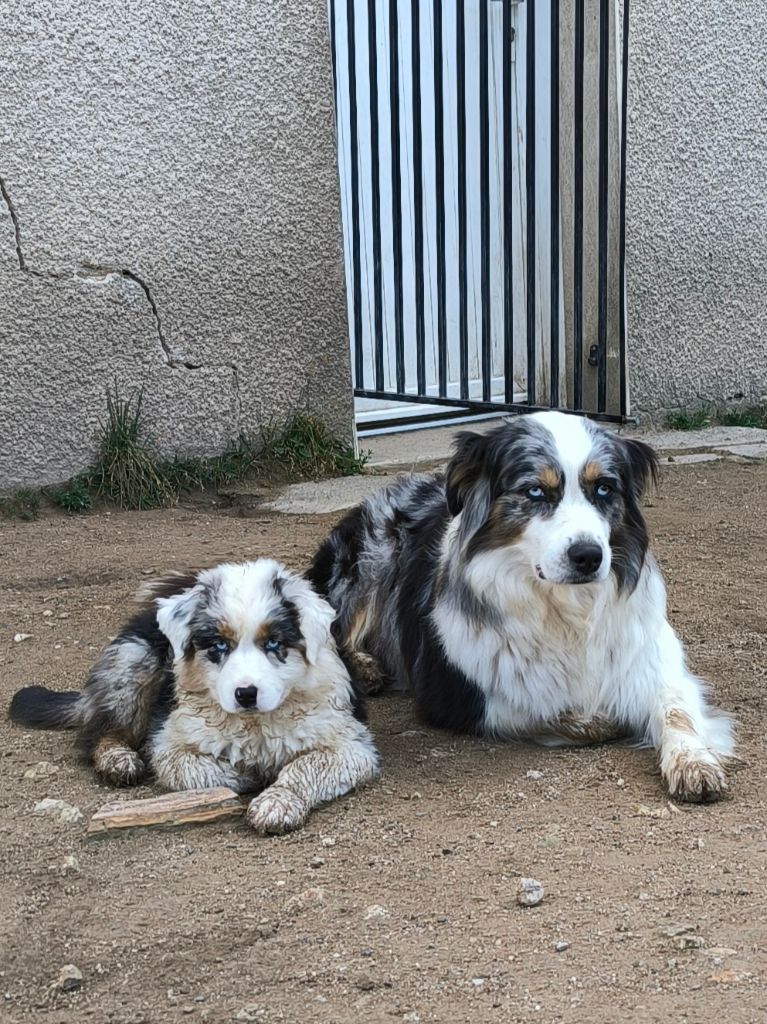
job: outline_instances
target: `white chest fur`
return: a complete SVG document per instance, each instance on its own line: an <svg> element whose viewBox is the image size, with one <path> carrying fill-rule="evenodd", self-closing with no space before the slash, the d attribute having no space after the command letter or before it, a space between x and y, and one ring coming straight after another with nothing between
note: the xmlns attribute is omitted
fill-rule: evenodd
<svg viewBox="0 0 767 1024"><path fill-rule="evenodd" d="M448 659L482 690L485 700L484 730L499 736L535 735L541 726L568 715L585 722L597 717L639 729L643 728L648 694L658 687L663 644L679 645L665 618L665 591L656 565L648 560L636 590L630 595L619 594L612 577L603 582L579 586L548 584L515 573L510 565L500 565L494 553L476 559L469 568L468 579L473 590L497 617L494 624L484 623L448 601L438 603L432 615Z"/></svg>

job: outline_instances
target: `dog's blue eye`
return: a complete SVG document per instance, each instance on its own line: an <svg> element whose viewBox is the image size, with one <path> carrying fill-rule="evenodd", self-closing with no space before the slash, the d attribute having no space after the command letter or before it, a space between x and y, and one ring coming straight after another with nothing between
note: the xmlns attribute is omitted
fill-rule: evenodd
<svg viewBox="0 0 767 1024"><path fill-rule="evenodd" d="M280 641L274 638L268 638L264 645L264 648L267 653L274 653L278 651L282 645Z"/></svg>
<svg viewBox="0 0 767 1024"><path fill-rule="evenodd" d="M608 484L603 482L596 487L596 495L600 498L606 498L610 496L613 492L612 486Z"/></svg>
<svg viewBox="0 0 767 1024"><path fill-rule="evenodd" d="M528 497L532 500L537 501L542 500L545 496L543 489L539 486L528 488L526 493Z"/></svg>
<svg viewBox="0 0 767 1024"><path fill-rule="evenodd" d="M216 653L223 654L221 655L228 653L230 649L230 646L228 642L224 640L220 640L213 644L213 649Z"/></svg>

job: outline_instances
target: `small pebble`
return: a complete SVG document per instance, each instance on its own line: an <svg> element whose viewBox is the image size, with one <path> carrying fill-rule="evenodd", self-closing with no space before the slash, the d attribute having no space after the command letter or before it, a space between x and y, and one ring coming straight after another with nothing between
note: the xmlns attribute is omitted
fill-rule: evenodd
<svg viewBox="0 0 767 1024"><path fill-rule="evenodd" d="M312 906L318 906L324 902L324 891L320 888L316 887L312 887L299 894L292 897L287 901L285 909L288 914L295 915Z"/></svg>
<svg viewBox="0 0 767 1024"><path fill-rule="evenodd" d="M543 900L544 894L544 889L540 882L531 878L521 878L518 884L517 891L517 901L520 906L527 907L532 907L537 905Z"/></svg>
<svg viewBox="0 0 767 1024"><path fill-rule="evenodd" d="M69 992L77 990L82 986L83 980L82 972L73 964L69 964L62 967L57 980L54 986L57 991L64 992Z"/></svg>
<svg viewBox="0 0 767 1024"><path fill-rule="evenodd" d="M59 772L59 767L51 762L41 761L27 769L23 774L23 778L36 780L52 776Z"/></svg>
<svg viewBox="0 0 767 1024"><path fill-rule="evenodd" d="M532 780L539 780L543 778L543 772L541 771L531 769L526 772L526 778Z"/></svg>
<svg viewBox="0 0 767 1024"><path fill-rule="evenodd" d="M16 633L13 638L15 643L19 643L27 640L33 637L33 634L23 633Z"/></svg>
<svg viewBox="0 0 767 1024"><path fill-rule="evenodd" d="M570 943L566 941L559 941L555 944L554 948L557 953L565 952L570 947Z"/></svg>
<svg viewBox="0 0 767 1024"><path fill-rule="evenodd" d="M325 859L318 855L316 855L311 858L310 863L310 868L317 869L321 867L325 864Z"/></svg>
<svg viewBox="0 0 767 1024"><path fill-rule="evenodd" d="M82 821L83 817L81 810L77 807L62 800L47 798L36 803L33 809L34 814L52 817L64 823L76 823Z"/></svg>
<svg viewBox="0 0 767 1024"><path fill-rule="evenodd" d="M370 919L388 916L389 910L381 905L374 904L367 907L364 913L365 919Z"/></svg>

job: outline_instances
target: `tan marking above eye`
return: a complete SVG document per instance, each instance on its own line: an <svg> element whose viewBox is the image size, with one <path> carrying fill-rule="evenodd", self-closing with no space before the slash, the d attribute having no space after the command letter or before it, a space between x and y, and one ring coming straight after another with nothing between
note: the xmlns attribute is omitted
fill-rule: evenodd
<svg viewBox="0 0 767 1024"><path fill-rule="evenodd" d="M225 622L217 622L215 627L218 634L222 639L227 641L234 647L238 643L239 637L233 628Z"/></svg>
<svg viewBox="0 0 767 1024"><path fill-rule="evenodd" d="M274 624L270 622L264 622L257 628L255 635L255 644L258 646L263 646L273 635Z"/></svg>
<svg viewBox="0 0 767 1024"><path fill-rule="evenodd" d="M560 474L554 467L545 467L539 474L540 487L549 490L554 490L558 488L560 484Z"/></svg>
<svg viewBox="0 0 767 1024"><path fill-rule="evenodd" d="M595 462L591 461L585 464L581 472L581 479L584 486L592 486L604 476L604 467Z"/></svg>

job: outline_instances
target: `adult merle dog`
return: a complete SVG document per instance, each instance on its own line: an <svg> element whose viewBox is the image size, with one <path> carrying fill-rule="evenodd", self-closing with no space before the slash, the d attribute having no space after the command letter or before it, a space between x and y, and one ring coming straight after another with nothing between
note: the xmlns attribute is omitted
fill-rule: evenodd
<svg viewBox="0 0 767 1024"><path fill-rule="evenodd" d="M687 801L715 800L727 787L726 766L733 752L731 720L706 704L704 684L687 670L681 643L667 620L665 586L649 547L641 505L642 493L657 473L657 458L645 443L621 437L584 419L547 411L515 418L484 434L460 433L446 473L406 475L366 500L341 521L317 552L308 578L336 609L335 636L345 657L372 656L395 685L413 690L421 717L432 725L498 738L526 738L546 744L588 743L628 735L657 749L661 771L672 796Z"/></svg>

